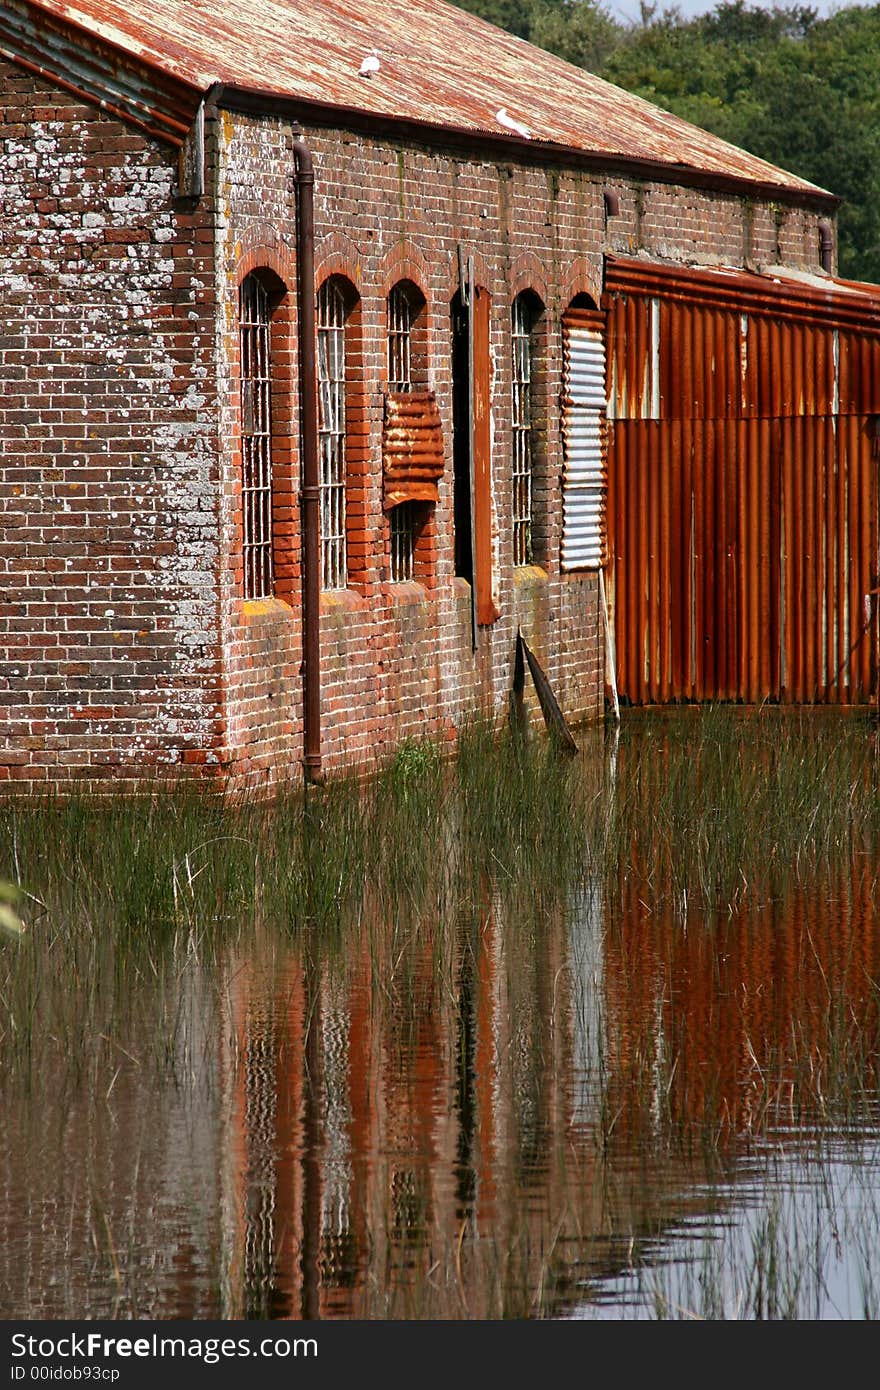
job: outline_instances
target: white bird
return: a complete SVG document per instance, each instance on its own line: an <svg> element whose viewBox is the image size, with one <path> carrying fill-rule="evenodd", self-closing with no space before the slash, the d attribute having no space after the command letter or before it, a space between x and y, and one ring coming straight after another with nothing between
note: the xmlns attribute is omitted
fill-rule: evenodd
<svg viewBox="0 0 880 1390"><path fill-rule="evenodd" d="M376 50L374 50L364 58L359 69L359 75L363 77L370 77L375 73L380 71L380 61Z"/></svg>
<svg viewBox="0 0 880 1390"><path fill-rule="evenodd" d="M501 124L526 139L531 138L531 132L529 128L512 118L507 112L505 108L500 108L495 114L495 119Z"/></svg>

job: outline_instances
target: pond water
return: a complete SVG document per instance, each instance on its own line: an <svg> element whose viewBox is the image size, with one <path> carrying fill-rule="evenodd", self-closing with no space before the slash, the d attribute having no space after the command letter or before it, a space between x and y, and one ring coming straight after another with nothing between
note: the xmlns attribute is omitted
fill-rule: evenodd
<svg viewBox="0 0 880 1390"><path fill-rule="evenodd" d="M137 839L113 846L113 818L93 842L88 818L58 826L59 810L5 807L0 875L27 887L25 937L0 945L3 1011L0 1157L0 1315L6 1318L862 1318L880 1315L880 915L877 896L876 731L868 721L842 717L763 724L712 712L657 719L624 715L623 731L581 731L582 754L556 774L568 791L538 795L556 822L582 814L591 825L566 851L515 836L466 851L475 872L449 889L442 864L466 835L458 806L419 850L436 861L406 904L374 897L369 874L331 926L311 918L291 929L261 902L260 877L211 889L217 929L179 905L199 892L201 864L188 852L175 860L169 917L176 924L161 949L137 912L165 914L164 900L132 908ZM162 875L162 848L143 883Z"/></svg>

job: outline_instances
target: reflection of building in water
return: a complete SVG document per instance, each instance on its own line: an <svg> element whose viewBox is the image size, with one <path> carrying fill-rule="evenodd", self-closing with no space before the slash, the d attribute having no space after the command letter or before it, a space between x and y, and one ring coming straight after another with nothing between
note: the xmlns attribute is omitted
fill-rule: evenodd
<svg viewBox="0 0 880 1390"><path fill-rule="evenodd" d="M880 971L880 939L871 862L855 860L822 884L791 885L761 908L712 918L693 910L683 911L654 884L653 907L638 874L620 875L613 923L606 937L605 970L609 1083L624 1126L642 1124L647 1076L653 1077L652 1105L661 1108L673 1130L711 1126L719 1140L731 1141L770 1122L782 1125L819 1118L818 1104L833 1104L836 1065L839 1083L873 1084L877 1058L865 1052L864 1039L876 1036ZM867 1073L852 1070L867 1063Z"/></svg>
<svg viewBox="0 0 880 1390"><path fill-rule="evenodd" d="M99 1038L90 1038L87 1068L81 1055L65 1055L61 1039L43 1037L33 1050L33 1073L21 1089L7 1070L4 1076L0 1154L0 1317L40 1320L216 1317L215 1273L218 1261L219 1191L214 1038L218 1029L210 970L192 959L185 970L169 970L160 957L139 981L137 1001L132 1002L130 974L120 974L121 999L101 999L107 1021ZM79 1028L70 982L50 975L40 987L65 990L64 1008Z"/></svg>
<svg viewBox="0 0 880 1390"><path fill-rule="evenodd" d="M222 1317L261 1318L282 1316L292 1311L276 1273L302 1248L304 1084L303 1026L306 1014L302 982L269 983L261 972L243 965L232 972L228 998L229 1018L224 1022L222 1068L224 1094L221 1129L222 1258L221 1279Z"/></svg>
<svg viewBox="0 0 880 1390"><path fill-rule="evenodd" d="M655 1243L688 1216L704 1222L720 1160L728 1192L757 1136L832 1113L849 1074L850 1094L876 1086L880 944L869 861L855 859L823 882L788 885L767 909L711 922L665 910L655 879L654 909L635 877L612 884L613 913L602 901L599 882L586 882L565 913L498 890L482 910L443 926L372 925L346 936L337 953L315 941L259 964L255 955L227 965L225 991L205 967L157 984L156 1004L117 1041L109 1038L95 1085L65 1096L57 1121L64 1133L46 1148L43 1117L24 1105L7 1106L0 1172L0 1308L38 1317L484 1317L564 1310L591 1280L621 1270L644 1236ZM165 1012L177 1018L175 1066L164 1085L146 1064L148 1043Z"/></svg>
<svg viewBox="0 0 880 1390"><path fill-rule="evenodd" d="M437 942L425 928L393 958L374 958L375 935L343 960L308 966L295 952L265 973L237 967L230 990L229 1044L224 1062L224 1316L371 1316L388 1307L418 1315L426 1281L448 1289L449 1316L486 1316L499 1289L482 1286L475 1253L482 1242L503 1271L499 1250L513 1248L539 1264L549 1237L549 1207L563 1205L570 1112L566 1074L575 1047L568 996L565 927L560 913L554 922L502 930L500 902L490 912L460 920L448 941ZM448 969L437 957L448 951Z"/></svg>
<svg viewBox="0 0 880 1390"><path fill-rule="evenodd" d="M498 893L481 916L461 917L448 935L424 925L405 938L370 927L337 958L310 965L294 951L263 976L241 969L232 988L224 1147L225 1315L494 1317L562 1307L588 1279L620 1269L643 1236L657 1237L687 1214L702 1216L719 1151L732 1162L742 1139L770 1120L788 1123L798 1070L827 1066L831 1034L849 1018L855 1035L877 1017L878 933L869 877L841 873L820 897L815 888L790 891L769 910L714 923L649 908L637 881L619 880L611 922L599 880L587 880L565 914L513 914Z"/></svg>
<svg viewBox="0 0 880 1390"><path fill-rule="evenodd" d="M572 1019L572 1121L576 1124L592 1124L595 1120L598 1084L602 1076L603 1050L602 1026L604 915L604 898L601 877L591 873L575 893L569 912L569 953L570 1003Z"/></svg>

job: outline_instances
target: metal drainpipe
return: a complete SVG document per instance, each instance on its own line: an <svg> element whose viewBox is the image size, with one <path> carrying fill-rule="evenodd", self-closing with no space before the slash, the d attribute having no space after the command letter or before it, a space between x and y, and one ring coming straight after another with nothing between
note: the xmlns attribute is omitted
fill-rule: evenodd
<svg viewBox="0 0 880 1390"><path fill-rule="evenodd" d="M830 274L833 270L833 254L834 244L831 223L827 220L823 219L819 221L820 245L820 262L823 269Z"/></svg>
<svg viewBox="0 0 880 1390"><path fill-rule="evenodd" d="M320 601L318 411L316 368L316 321L314 271L314 171L312 155L302 133L298 131L293 142L296 171L296 233L298 339L300 378L300 427L302 458L301 512L303 627L304 774L306 782L321 781L320 630Z"/></svg>

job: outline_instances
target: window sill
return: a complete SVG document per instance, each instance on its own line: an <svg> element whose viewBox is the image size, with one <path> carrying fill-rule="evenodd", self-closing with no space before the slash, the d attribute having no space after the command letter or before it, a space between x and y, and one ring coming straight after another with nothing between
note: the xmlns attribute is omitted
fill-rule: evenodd
<svg viewBox="0 0 880 1390"><path fill-rule="evenodd" d="M353 589L348 588L344 589L328 590L322 591L320 597L320 610L322 614L349 611L360 611L367 607L367 601L364 595Z"/></svg>
<svg viewBox="0 0 880 1390"><path fill-rule="evenodd" d="M293 616L293 609L287 602L275 597L245 600L240 603L239 615L242 622L246 625L257 624L263 622L289 622Z"/></svg>
<svg viewBox="0 0 880 1390"><path fill-rule="evenodd" d="M402 605L423 603L427 602L428 592L424 586L416 581L389 582L382 585L382 593L394 603Z"/></svg>
<svg viewBox="0 0 880 1390"><path fill-rule="evenodd" d="M545 569L535 564L516 566L513 571L515 588L528 588L541 587L549 582L549 574Z"/></svg>

